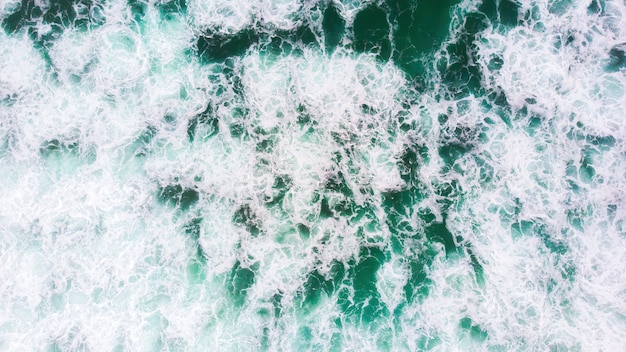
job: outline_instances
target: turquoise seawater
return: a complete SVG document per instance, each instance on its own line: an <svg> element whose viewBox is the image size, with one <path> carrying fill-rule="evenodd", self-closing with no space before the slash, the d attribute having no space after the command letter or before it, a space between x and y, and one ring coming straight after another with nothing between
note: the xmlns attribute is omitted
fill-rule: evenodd
<svg viewBox="0 0 626 352"><path fill-rule="evenodd" d="M621 351L626 345L626 4L619 0L61 0L0 0L0 351Z"/></svg>

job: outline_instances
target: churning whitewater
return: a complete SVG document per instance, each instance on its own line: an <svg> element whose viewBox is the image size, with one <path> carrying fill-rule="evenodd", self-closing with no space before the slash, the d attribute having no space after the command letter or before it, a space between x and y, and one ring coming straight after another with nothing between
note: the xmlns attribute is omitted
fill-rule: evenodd
<svg viewBox="0 0 626 352"><path fill-rule="evenodd" d="M0 0L0 351L620 351L626 344L626 2L615 0Z"/></svg>

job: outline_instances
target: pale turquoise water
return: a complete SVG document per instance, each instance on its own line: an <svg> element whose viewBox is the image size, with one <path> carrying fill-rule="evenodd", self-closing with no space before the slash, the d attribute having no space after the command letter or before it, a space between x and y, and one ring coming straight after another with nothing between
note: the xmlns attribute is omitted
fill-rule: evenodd
<svg viewBox="0 0 626 352"><path fill-rule="evenodd" d="M32 1L0 2L0 223L0 350L91 351L533 351L621 350L626 344L625 134L626 5L619 1L312 1Z"/></svg>

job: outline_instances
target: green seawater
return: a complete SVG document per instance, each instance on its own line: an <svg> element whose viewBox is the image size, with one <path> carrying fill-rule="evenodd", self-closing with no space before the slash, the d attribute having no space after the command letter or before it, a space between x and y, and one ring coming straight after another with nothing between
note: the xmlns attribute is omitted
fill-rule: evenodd
<svg viewBox="0 0 626 352"><path fill-rule="evenodd" d="M20 0L2 8L3 49L0 64L9 66L11 54L25 58L24 76L36 83L0 78L2 193L22 211L0 208L0 256L8 257L0 274L11 284L0 290L0 300L10 318L0 318L0 349L46 349L50 351L127 350L218 351L391 351L488 350L498 351L610 349L626 341L617 263L621 263L624 236L623 171L624 142L619 120L625 93L625 45L621 36L596 59L582 62L599 51L592 37L612 24L544 35L558 26L537 25L576 15L602 22L613 2L595 0L583 6L569 1L543 1L542 6L510 0L459 1L455 0L316 1L312 2L110 1L70 0L43 2ZM578 91L562 75L585 71L580 77L603 76ZM536 92L534 66L548 70L546 92ZM589 317L607 322L598 328L608 342L591 335ZM523 52L509 53L519 46L541 52L527 61ZM577 58L566 69L560 66L570 56ZM28 292L20 275L33 282ZM591 287L605 289L598 297Z"/></svg>

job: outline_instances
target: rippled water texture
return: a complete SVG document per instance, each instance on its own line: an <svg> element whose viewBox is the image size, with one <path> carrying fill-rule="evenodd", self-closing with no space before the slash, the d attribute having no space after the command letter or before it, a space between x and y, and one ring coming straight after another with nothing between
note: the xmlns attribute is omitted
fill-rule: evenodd
<svg viewBox="0 0 626 352"><path fill-rule="evenodd" d="M620 351L626 344L626 4L621 0L315 0L1 0L0 13L0 351Z"/></svg>

